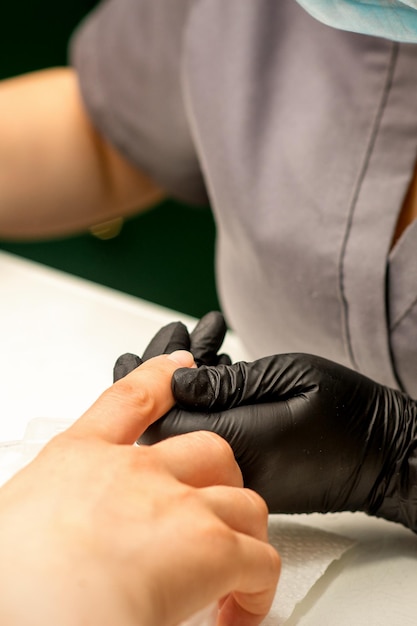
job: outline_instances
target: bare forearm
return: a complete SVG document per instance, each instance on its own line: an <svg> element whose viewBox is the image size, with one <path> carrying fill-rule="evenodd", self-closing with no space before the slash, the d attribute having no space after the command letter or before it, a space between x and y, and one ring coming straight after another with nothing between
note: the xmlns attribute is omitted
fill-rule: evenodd
<svg viewBox="0 0 417 626"><path fill-rule="evenodd" d="M96 223L110 219L118 215L125 215L150 205L162 198L162 191L144 175L132 166L98 135L84 111L79 93L77 78L73 70L65 68L34 73L0 83L0 237L21 239L52 236L83 230Z"/></svg>

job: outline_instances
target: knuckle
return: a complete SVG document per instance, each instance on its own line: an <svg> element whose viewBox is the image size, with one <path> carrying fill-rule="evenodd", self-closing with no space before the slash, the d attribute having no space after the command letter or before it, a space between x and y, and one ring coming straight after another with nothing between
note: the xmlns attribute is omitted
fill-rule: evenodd
<svg viewBox="0 0 417 626"><path fill-rule="evenodd" d="M233 558L239 546L238 538L235 532L226 524L219 519L214 517L210 517L202 529L202 534L207 546L211 546L211 548L218 550L227 558Z"/></svg>
<svg viewBox="0 0 417 626"><path fill-rule="evenodd" d="M246 488L243 490L247 497L250 501L252 505L254 514L259 524L266 526L268 522L269 511L267 505L265 501L259 494L252 490Z"/></svg>
<svg viewBox="0 0 417 626"><path fill-rule="evenodd" d="M267 547L270 563L272 576L277 580L278 580L281 572L282 564L281 558L277 550L270 544L268 544Z"/></svg>
<svg viewBox="0 0 417 626"><path fill-rule="evenodd" d="M127 403L145 413L151 413L155 407L155 400L154 396L146 385L134 384L128 379L124 378L118 381L108 390L108 394L116 397L115 399L120 400L125 404Z"/></svg>
<svg viewBox="0 0 417 626"><path fill-rule="evenodd" d="M209 430L199 430L188 434L187 437L193 437L196 443L203 446L207 450L211 450L211 452L215 454L224 461L224 460L230 462L234 457L232 449L225 439L219 435Z"/></svg>
<svg viewBox="0 0 417 626"><path fill-rule="evenodd" d="M180 503L182 510L187 511L194 521L194 526L202 545L210 550L210 552L218 552L227 557L235 554L239 547L239 543L238 536L234 529L213 511L204 498L202 490L183 485L177 504Z"/></svg>
<svg viewBox="0 0 417 626"><path fill-rule="evenodd" d="M221 467L223 473L233 480L233 483L243 484L243 481L240 469L238 465L232 449L228 442L224 438L217 434L210 431L197 431L195 434L203 444L206 449L209 449L213 457L213 462L217 463L219 468Z"/></svg>
<svg viewBox="0 0 417 626"><path fill-rule="evenodd" d="M200 431L200 435L209 441L211 446L215 449L224 460L230 462L235 461L234 456L232 449L227 441L222 437L216 433L207 431Z"/></svg>
<svg viewBox="0 0 417 626"><path fill-rule="evenodd" d="M166 476L167 474L167 470L166 465L156 446L141 445L137 447L133 446L131 448L131 461L132 467L137 468L148 473L158 474Z"/></svg>

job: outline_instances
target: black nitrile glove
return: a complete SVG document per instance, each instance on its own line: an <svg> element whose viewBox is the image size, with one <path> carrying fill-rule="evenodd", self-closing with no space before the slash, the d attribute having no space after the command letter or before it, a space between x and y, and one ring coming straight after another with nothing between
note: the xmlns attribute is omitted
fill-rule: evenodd
<svg viewBox="0 0 417 626"><path fill-rule="evenodd" d="M190 334L184 324L180 322L173 322L160 329L148 345L141 358L135 354L127 353L120 356L115 363L113 373L113 382L121 379L146 360L161 354L168 354L181 349L191 351L197 366L208 365L231 364L230 356L217 353L223 342L227 329L224 319L221 313L214 311L204 315Z"/></svg>
<svg viewBox="0 0 417 626"><path fill-rule="evenodd" d="M194 369L181 368L173 376L173 391L179 405L187 410L176 409L152 425L141 438L142 443L151 444L171 436L195 430L208 430L218 433L230 443L243 474L245 485L259 492L265 499L271 512L282 513L358 511L399 522L417 532L417 403L404 394L382 386L355 372L330 361L308 354L285 354L263 358L251 363L239 363Z"/></svg>
<svg viewBox="0 0 417 626"><path fill-rule="evenodd" d="M232 359L226 354L217 354L223 342L227 329L224 319L221 313L214 311L204 315L190 334L184 324L180 322L173 322L160 329L148 345L141 358L135 354L129 353L123 354L117 359L113 369L113 381L115 382L128 374L139 366L145 361L161 354L168 354L182 349L191 351L197 366L206 365L229 365ZM175 406L164 416L173 420L180 418L180 414L185 413L188 419L191 415ZM141 437L137 443L147 443Z"/></svg>

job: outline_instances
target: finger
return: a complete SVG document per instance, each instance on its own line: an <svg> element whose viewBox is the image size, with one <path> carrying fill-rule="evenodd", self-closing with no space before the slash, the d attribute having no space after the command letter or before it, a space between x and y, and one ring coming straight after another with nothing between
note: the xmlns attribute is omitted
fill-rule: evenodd
<svg viewBox="0 0 417 626"><path fill-rule="evenodd" d="M215 514L231 528L236 531L256 538L262 541L268 541L268 509L266 503L258 494L251 490L247 489L239 489L229 486L214 486L202 489L201 494Z"/></svg>
<svg viewBox="0 0 417 626"><path fill-rule="evenodd" d="M188 542L184 549L184 561L188 566L182 570L181 579L173 577L170 591L176 602L180 602L182 597L188 600L188 615L222 598L220 613L216 626L258 626L269 611L275 594L280 572L280 558L275 549L269 544L246 534L235 531L215 515L208 516L207 513L197 517L193 525L198 533L192 538L199 539L198 544L194 541ZM194 588L194 593L185 597L184 590ZM164 557L169 558L170 544ZM189 538L194 530L190 528Z"/></svg>
<svg viewBox="0 0 417 626"><path fill-rule="evenodd" d="M220 354L217 359L217 363L214 364L217 365L231 365L232 363L232 361L229 355L227 354Z"/></svg>
<svg viewBox="0 0 417 626"><path fill-rule="evenodd" d="M229 409L239 405L260 402L270 402L287 398L309 390L311 386L306 382L308 378L308 370L304 379L295 355L278 355L264 358L253 362L238 362L231 365L220 365L216 367L209 367L203 366L192 371L179 369L173 377L173 393L179 405L185 408L191 408L203 411L213 411Z"/></svg>
<svg viewBox="0 0 417 626"><path fill-rule="evenodd" d="M165 440L173 436L202 431L206 431L213 432L220 435L224 438L225 432L228 432L228 426L222 427L229 421L225 416L229 414L217 413L196 412L179 409L175 407L145 430L139 439L138 443L146 445L152 445ZM222 419L224 414L225 419Z"/></svg>
<svg viewBox="0 0 417 626"><path fill-rule="evenodd" d="M221 606L217 626L228 626L232 624L239 624L239 626L258 626L269 612L275 595L281 569L281 562L277 551L269 544L245 534L237 534L239 549L239 557L235 559L234 566L239 568L236 582L228 596Z"/></svg>
<svg viewBox="0 0 417 626"><path fill-rule="evenodd" d="M148 361L114 384L102 394L89 410L67 431L68 435L87 437L98 437L109 442L123 444L133 444L148 426L168 411L174 402L171 390L171 380L173 372L180 366L190 366L194 363L191 353L183 351L178 351L171 355L163 355Z"/></svg>
<svg viewBox="0 0 417 626"><path fill-rule="evenodd" d="M173 322L160 329L151 341L143 354L142 359L144 361L161 354L168 354L178 350L190 350L190 339L188 331L184 324L180 322Z"/></svg>
<svg viewBox="0 0 417 626"><path fill-rule="evenodd" d="M208 365L216 364L218 359L217 353L223 342L227 329L223 315L217 311L212 311L202 317L190 335L190 350L193 354L197 365L203 364Z"/></svg>
<svg viewBox="0 0 417 626"><path fill-rule="evenodd" d="M180 368L172 380L173 395L177 401L178 405L186 409L192 409L204 411L214 411L225 408L230 408L238 404L244 394L244 376L240 362L230 366L220 365L213 367L202 366L191 375L188 371Z"/></svg>
<svg viewBox="0 0 417 626"><path fill-rule="evenodd" d="M152 452L162 461L169 472L182 482L195 487L204 487L214 485L228 485L234 487L243 487L241 472L230 447L224 439L215 434L204 431L198 431L170 438L152 446Z"/></svg>
<svg viewBox="0 0 417 626"><path fill-rule="evenodd" d="M117 381L124 377L138 367L143 362L138 355L127 353L118 357L115 363L113 370L113 382Z"/></svg>
<svg viewBox="0 0 417 626"><path fill-rule="evenodd" d="M287 490L282 486L287 484L291 473L287 473L280 478L281 489L277 487L277 483L271 479L271 474L266 471L269 458L264 456L270 454L272 449L280 458L280 467L284 467L286 458L291 467L291 451L295 447L288 447L288 441L291 440L292 422L288 417L287 401L279 404L275 402L241 406L221 412L211 413L181 410L175 407L163 417L155 422L144 432L139 441L146 445L153 445L183 434L199 431L207 431L217 434L229 444L242 473L245 487L256 490L271 507L277 507L276 495L277 491L282 494Z"/></svg>

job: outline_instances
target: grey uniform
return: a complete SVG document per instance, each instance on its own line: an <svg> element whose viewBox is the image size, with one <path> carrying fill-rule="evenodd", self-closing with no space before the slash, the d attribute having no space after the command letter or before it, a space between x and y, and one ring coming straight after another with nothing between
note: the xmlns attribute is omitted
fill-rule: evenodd
<svg viewBox="0 0 417 626"><path fill-rule="evenodd" d="M219 295L230 325L239 333L253 358L279 352L314 352L357 369L384 384L401 388L417 398L417 221L408 228L390 253L390 246L398 215L414 166L417 150L417 47L331 29L315 21L293 0L106 0L81 26L72 40L71 58L79 73L83 97L94 124L115 146L172 193L192 202L210 201L217 224L217 275Z"/></svg>

